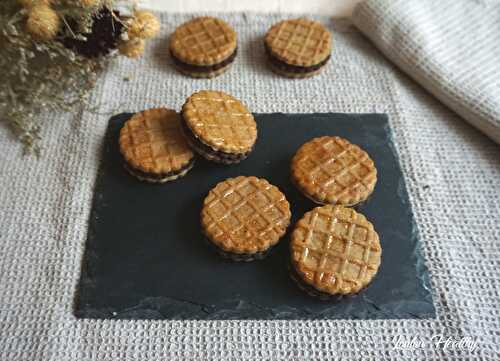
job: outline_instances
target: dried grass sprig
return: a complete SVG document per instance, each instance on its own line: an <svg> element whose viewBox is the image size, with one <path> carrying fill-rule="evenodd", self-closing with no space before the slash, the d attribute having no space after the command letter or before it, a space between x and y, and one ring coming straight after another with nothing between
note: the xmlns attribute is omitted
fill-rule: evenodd
<svg viewBox="0 0 500 361"><path fill-rule="evenodd" d="M0 69L4 69L0 85L0 121L9 127L24 145L25 152L40 153L40 132L43 126L40 122L39 114L43 112L72 110L78 104L86 102L100 72L108 61L108 56L90 59L77 54L62 43L60 38L69 37L78 38L91 28L93 17L99 7L80 7L68 0L52 1L51 4L65 24L55 40L43 41L26 31L26 22L30 9L22 7L17 0L1 0L0 5ZM71 18L73 23L78 24L78 29L71 29L66 18Z"/></svg>

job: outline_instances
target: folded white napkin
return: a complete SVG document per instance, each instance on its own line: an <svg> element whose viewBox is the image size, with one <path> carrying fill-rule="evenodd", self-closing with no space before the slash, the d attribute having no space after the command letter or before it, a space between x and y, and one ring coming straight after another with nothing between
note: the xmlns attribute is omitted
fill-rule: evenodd
<svg viewBox="0 0 500 361"><path fill-rule="evenodd" d="M462 0L368 0L358 4L353 13L353 22L388 58L431 93L473 125L500 144L500 5L499 1Z"/></svg>

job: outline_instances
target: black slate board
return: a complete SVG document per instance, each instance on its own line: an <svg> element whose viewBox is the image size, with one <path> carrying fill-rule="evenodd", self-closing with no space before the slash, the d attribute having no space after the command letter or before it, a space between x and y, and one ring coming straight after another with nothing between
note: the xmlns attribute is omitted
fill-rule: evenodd
<svg viewBox="0 0 500 361"><path fill-rule="evenodd" d="M255 114L260 134L254 152L239 165L222 166L199 159L184 179L162 185L143 183L128 175L123 168L117 142L119 129L131 114L117 115L111 119L103 148L103 158L96 185L88 232L88 238L75 305L75 316L82 318L151 319L347 319L435 318L427 270L420 249L418 235L405 184L393 143L386 115L380 114ZM383 250L381 269L372 284L358 295L333 302L316 300L305 294L289 279L287 270L288 234L266 260L248 263L234 263L221 258L203 242L199 226L199 213L203 198L215 184L229 177L240 175L253 175L267 179L283 191L292 205L293 222L315 206L295 189L289 181L289 165L291 158L300 145L312 138L320 135L339 135L364 148L373 158L378 169L378 183L371 198L357 209L370 219L379 233Z"/></svg>

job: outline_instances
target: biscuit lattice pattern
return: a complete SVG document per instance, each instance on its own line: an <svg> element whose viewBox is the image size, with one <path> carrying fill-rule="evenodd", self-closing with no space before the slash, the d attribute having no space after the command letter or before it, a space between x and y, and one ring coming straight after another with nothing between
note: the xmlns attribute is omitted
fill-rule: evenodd
<svg viewBox="0 0 500 361"><path fill-rule="evenodd" d="M189 62L201 65L210 65L222 61L233 53L236 47L236 34L232 28L226 23L220 19L209 17L200 17L192 20L180 26L174 33L171 49L178 58L182 61Z"/></svg>
<svg viewBox="0 0 500 361"><path fill-rule="evenodd" d="M356 292L368 284L376 273L380 264L381 254L381 249L378 236L372 225L364 216L349 208L328 205L323 207L319 207L307 213L298 223L292 235L291 249L293 262L297 270L303 277L305 281L320 290L333 294L344 294Z"/></svg>
<svg viewBox="0 0 500 361"><path fill-rule="evenodd" d="M271 28L266 37L266 42L272 53L281 60L289 64L303 66L311 66L321 62L330 54L331 48L331 40L329 32L320 23L303 19L296 19L294 20L282 21Z"/></svg>
<svg viewBox="0 0 500 361"><path fill-rule="evenodd" d="M217 150L238 153L243 153L249 151L255 143L257 136L257 127L253 116L243 104L235 98L222 92L210 91L202 91L192 95L188 100L183 108L183 115L186 123L193 132L201 141Z"/></svg>
<svg viewBox="0 0 500 361"><path fill-rule="evenodd" d="M125 124L120 133L120 145L121 151L127 162L135 168L145 172L162 173L166 173L179 170L187 165L192 159L194 155L182 135L180 129L180 117L175 111L167 109L151 109L136 114L129 120Z"/></svg>
<svg viewBox="0 0 500 361"><path fill-rule="evenodd" d="M316 199L328 203L338 203L349 205L365 199L373 190L377 177L377 172L373 162L366 152L357 146L340 137L331 137L327 136L314 139L301 147L292 161L292 173L297 184Z"/></svg>
<svg viewBox="0 0 500 361"><path fill-rule="evenodd" d="M205 200L202 212L202 225L207 236L216 244L225 250L241 253L262 251L277 243L284 234L289 224L291 215L288 201L278 188L272 185L265 180L254 177L246 177L242 176L226 180L218 184L209 194Z"/></svg>

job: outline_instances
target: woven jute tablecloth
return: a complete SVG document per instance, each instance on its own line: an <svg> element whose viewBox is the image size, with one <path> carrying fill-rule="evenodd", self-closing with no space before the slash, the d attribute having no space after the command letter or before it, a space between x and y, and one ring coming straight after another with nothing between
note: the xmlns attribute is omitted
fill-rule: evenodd
<svg viewBox="0 0 500 361"><path fill-rule="evenodd" d="M500 279L498 275L500 248L500 147L460 119L386 61L370 42L352 28L339 27L326 18L320 18L334 34L333 58L322 75L308 80L288 80L277 77L266 67L262 36L272 23L287 16L265 16L219 15L232 24L239 34L239 56L230 72L212 80L193 80L177 74L170 65L167 54L167 38L176 26L190 17L186 15L162 15L163 35L149 44L146 55L138 61L120 59L103 76L92 98L93 105L99 107L99 113L83 110L73 115L45 114L44 155L40 160L20 157L20 147L6 131L0 133L0 360L78 360L295 359L406 359L410 360L451 359L499 359ZM254 112L383 112L389 115L422 239L423 250L430 271L437 316L436 320L260 321L146 321L78 320L73 316L72 309L86 237L88 219L103 138L110 112L135 111L156 106L180 107L186 97L195 91L204 88L221 89L244 100ZM458 340L465 337L475 338L477 346L473 351L453 349L433 342L441 336ZM399 340L414 340L413 347L405 347Z"/></svg>

